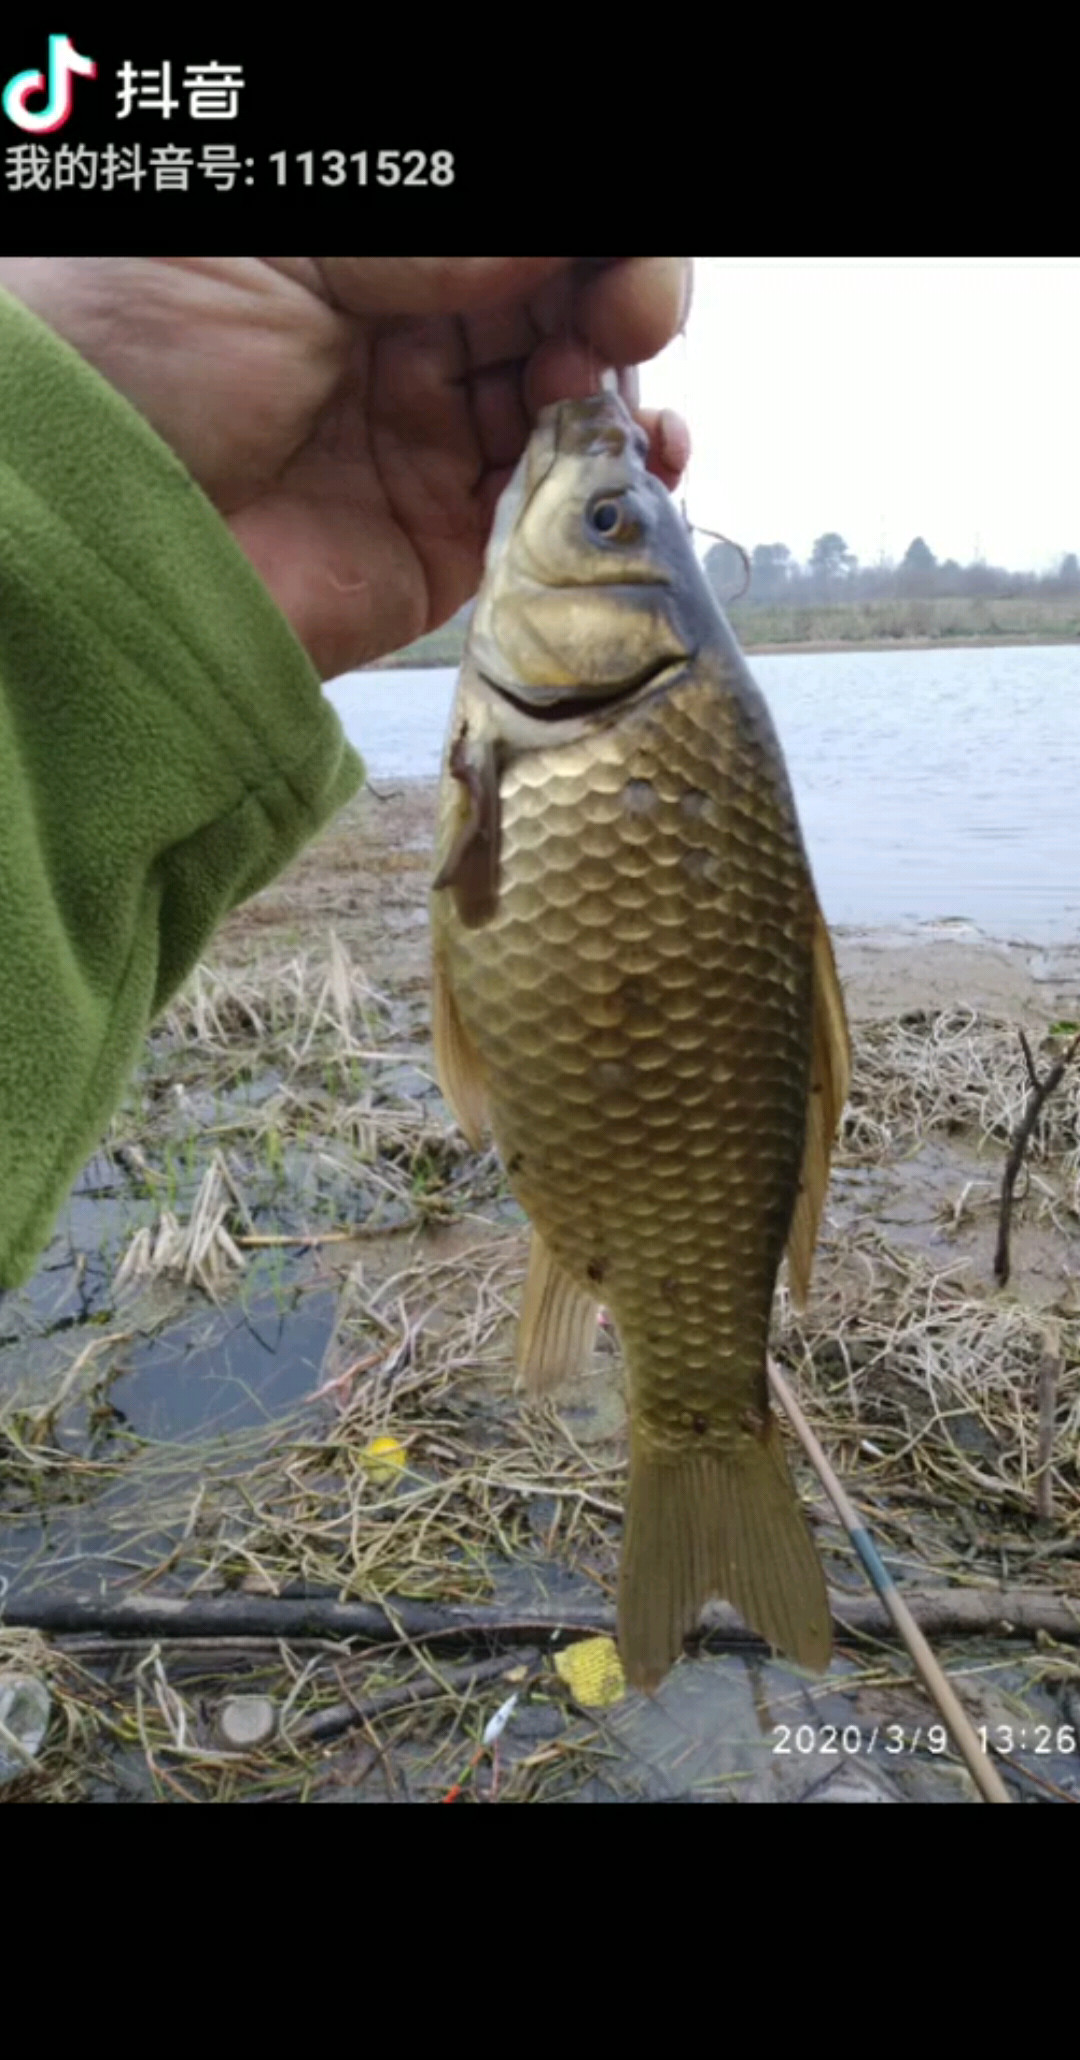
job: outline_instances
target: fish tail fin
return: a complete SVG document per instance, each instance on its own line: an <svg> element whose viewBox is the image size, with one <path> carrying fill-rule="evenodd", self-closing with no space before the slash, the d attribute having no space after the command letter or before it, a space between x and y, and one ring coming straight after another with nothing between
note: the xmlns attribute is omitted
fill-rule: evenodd
<svg viewBox="0 0 1080 2060"><path fill-rule="evenodd" d="M558 1263L537 1231L533 1231L517 1341L517 1365L531 1394L545 1394L588 1368L595 1340L598 1311L596 1299L581 1289Z"/></svg>
<svg viewBox="0 0 1080 2060"><path fill-rule="evenodd" d="M824 1670L831 1654L831 1620L824 1574L787 1466L776 1418L769 1414L761 1434L729 1456L703 1450L675 1459L655 1459L634 1442L619 1588L619 1648L629 1682L652 1691L679 1655L686 1635L697 1626L704 1604L715 1596L732 1602L749 1626L781 1652L810 1669Z"/></svg>

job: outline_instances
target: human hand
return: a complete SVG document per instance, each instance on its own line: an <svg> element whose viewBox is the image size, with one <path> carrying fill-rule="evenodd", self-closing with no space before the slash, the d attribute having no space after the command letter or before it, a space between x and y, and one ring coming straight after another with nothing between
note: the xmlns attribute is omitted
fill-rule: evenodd
<svg viewBox="0 0 1080 2060"><path fill-rule="evenodd" d="M447 619L477 589L493 509L541 406L596 390L601 369L632 367L669 343L685 319L690 280L688 260L661 258L66 258L0 258L0 281L80 352L142 412L212 498L325 678L394 650ZM650 438L650 468L674 488L688 459L688 435L678 416L636 411ZM637 385L631 372L620 382L633 407Z"/></svg>

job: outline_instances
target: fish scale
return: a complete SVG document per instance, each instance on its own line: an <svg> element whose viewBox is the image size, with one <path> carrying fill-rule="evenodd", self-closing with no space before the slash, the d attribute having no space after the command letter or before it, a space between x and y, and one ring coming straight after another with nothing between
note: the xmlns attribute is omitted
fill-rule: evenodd
<svg viewBox="0 0 1080 2060"><path fill-rule="evenodd" d="M630 1679L651 1687L666 1669L710 1592L726 1593L773 1642L818 1665L829 1651L824 1582L791 1486L767 1396L766 1347L776 1275L789 1234L798 1238L800 1278L807 1272L843 1077L843 1010L835 989L832 1032L822 1022L835 977L786 773L768 712L654 482L657 578L639 607L633 587L612 592L610 558L598 561L603 630L592 647L581 633L590 597L576 570L566 620L584 689L593 649L609 669L624 625L629 678L658 638L676 661L589 716L587 696L567 686L574 720L522 720L516 711L532 689L550 704L559 577L537 577L551 531L555 575L598 464L605 480L643 481L643 467L610 431L626 414L616 401L569 404L556 412L518 489L524 512L501 532L499 560L489 568L455 704L441 795L438 877L432 903L439 1075L472 1132L486 1118L535 1235L522 1324L522 1362L531 1385L542 1387L583 1360L601 1300L613 1314L626 1363L631 1429L631 1480L620 1590L620 1644ZM514 656L515 594L526 618L512 690L483 674ZM570 509L553 493L566 450ZM681 577L669 597L661 572L674 556ZM594 419L606 430L601 457L587 441Z"/></svg>
<svg viewBox="0 0 1080 2060"><path fill-rule="evenodd" d="M635 1405L659 1450L699 1442L690 1419L707 1413L710 1442L723 1449L737 1439L744 1381L730 1375L750 1365L764 1403L764 1338L803 1145L812 915L798 825L763 806L753 777L730 775L731 762L753 733L719 680L679 687L603 737L534 753L511 768L503 785L500 913L483 929L461 932L454 945L454 986L464 1025L481 1053L493 1120L512 1190L560 1264L584 1290L600 1287L623 1343ZM722 893L685 857L704 849L725 877ZM776 992L776 1007L746 1036L763 985ZM579 831L586 800L590 806L587 841ZM763 1183L775 1192L762 1208Z"/></svg>

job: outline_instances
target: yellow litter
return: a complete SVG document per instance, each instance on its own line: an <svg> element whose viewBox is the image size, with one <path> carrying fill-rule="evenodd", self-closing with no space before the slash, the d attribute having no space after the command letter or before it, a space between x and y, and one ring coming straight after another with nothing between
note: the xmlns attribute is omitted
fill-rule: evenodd
<svg viewBox="0 0 1080 2060"><path fill-rule="evenodd" d="M626 1681L614 1641L606 1636L579 1641L555 1656L556 1671L569 1688L576 1701L586 1708L604 1708L619 1702L626 1692Z"/></svg>
<svg viewBox="0 0 1080 2060"><path fill-rule="evenodd" d="M398 1439L390 1435L382 1435L372 1440L365 1448L363 1455L364 1463L370 1478L378 1485L385 1485L393 1482L405 1467L407 1457L405 1448Z"/></svg>

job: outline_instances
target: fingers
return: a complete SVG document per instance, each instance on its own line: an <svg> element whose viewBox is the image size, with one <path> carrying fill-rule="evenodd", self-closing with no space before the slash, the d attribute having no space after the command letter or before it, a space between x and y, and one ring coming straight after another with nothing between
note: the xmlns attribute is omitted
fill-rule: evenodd
<svg viewBox="0 0 1080 2060"><path fill-rule="evenodd" d="M524 372L523 387L525 404L532 419L545 406L560 400L583 398L599 390L602 367L597 357L573 342L552 341L538 347ZM682 418L672 410L641 409L638 403L638 379L635 366L628 366L619 375L619 391L649 439L648 467L670 492L676 489L690 459L690 436Z"/></svg>
<svg viewBox="0 0 1080 2060"><path fill-rule="evenodd" d="M570 333L549 338L535 346L524 368L522 387L524 403L531 420L535 420L541 409L555 402L583 398L599 391L602 374L607 362Z"/></svg>
<svg viewBox="0 0 1080 2060"><path fill-rule="evenodd" d="M575 261L558 257L324 257L313 260L324 295L347 313L366 316L467 314L524 300Z"/></svg>
<svg viewBox="0 0 1080 2060"><path fill-rule="evenodd" d="M690 453L690 439L688 429L680 416L670 409L659 410L635 410L636 418L649 437L648 469L672 492L676 489L689 461Z"/></svg>
<svg viewBox="0 0 1080 2060"><path fill-rule="evenodd" d="M618 389L620 396L630 411L636 415L640 412L640 380L637 365L630 365L619 370L617 378Z"/></svg>
<svg viewBox="0 0 1080 2060"><path fill-rule="evenodd" d="M654 356L677 335L687 319L692 287L692 267L689 258L637 257L605 262L602 271L585 273L578 286L573 312L575 329L607 365L620 366L640 363Z"/></svg>
<svg viewBox="0 0 1080 2060"><path fill-rule="evenodd" d="M685 323L690 303L692 275L690 259L674 257L579 259L552 257L399 257L385 258L323 257L311 261L271 260L282 269L308 262L325 296L352 315L471 315L487 310L531 307L539 331L555 343L560 335L571 338L605 365L626 366L649 359L671 341Z"/></svg>
<svg viewBox="0 0 1080 2060"><path fill-rule="evenodd" d="M531 414L553 401L582 397L598 389L600 375L606 367L628 368L654 356L672 340L686 319L691 289L691 261L680 258L579 259L570 274L564 270L546 281L530 302L530 311L542 336L528 368L525 395Z"/></svg>
<svg viewBox="0 0 1080 2060"><path fill-rule="evenodd" d="M527 440L530 426L522 394L522 371L536 340L536 330L522 303L474 314L459 324L464 360L459 382L467 391L478 442L485 468L513 467Z"/></svg>
<svg viewBox="0 0 1080 2060"><path fill-rule="evenodd" d="M657 354L679 332L688 312L692 278L690 260L682 258L322 258L309 261L320 292L337 307L357 316L425 317L433 403L445 378L466 390L486 502L493 484L517 461L538 412L548 404L597 392L604 368L615 366L624 398L638 414L635 365ZM650 438L650 467L670 489L677 485L688 458L688 433L678 417L667 411L638 415Z"/></svg>
<svg viewBox="0 0 1080 2060"><path fill-rule="evenodd" d="M672 411L642 411L638 405L637 364L657 354L672 340L686 320L692 288L691 261L674 257L579 261L572 282L563 274L545 284L533 306L546 336L533 352L524 372L523 396L530 418L548 404L597 392L605 366L619 368L619 390L650 438L649 467L670 491L677 487L689 458L689 434L683 421Z"/></svg>

